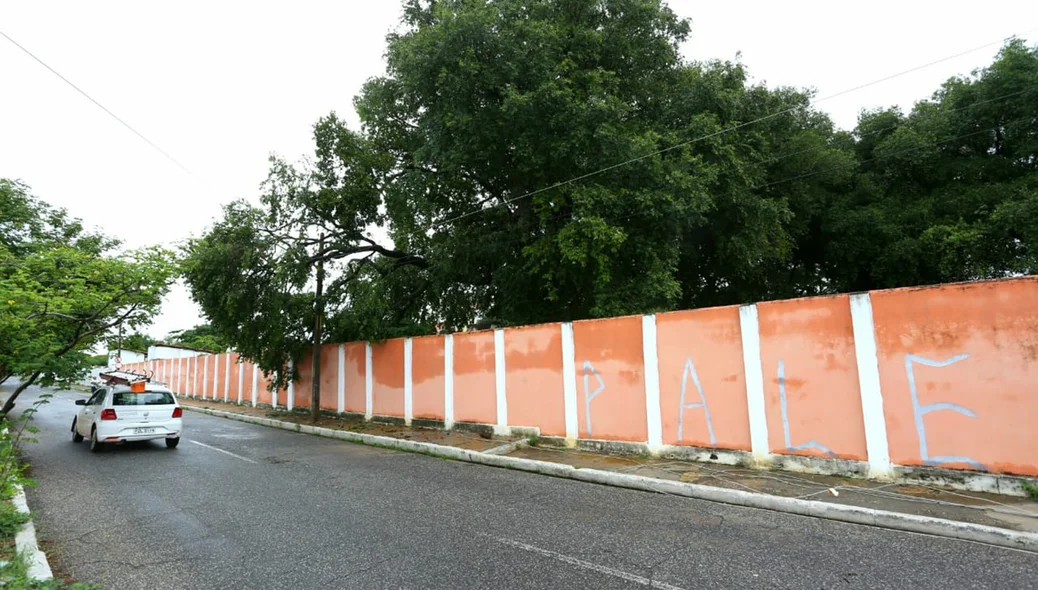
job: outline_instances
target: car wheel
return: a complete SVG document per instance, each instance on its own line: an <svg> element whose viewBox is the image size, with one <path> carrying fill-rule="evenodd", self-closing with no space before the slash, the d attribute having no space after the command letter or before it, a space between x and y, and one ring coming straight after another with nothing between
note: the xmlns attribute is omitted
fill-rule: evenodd
<svg viewBox="0 0 1038 590"><path fill-rule="evenodd" d="M99 452L103 450L103 444L97 440L96 428L91 430L90 448L91 452Z"/></svg>
<svg viewBox="0 0 1038 590"><path fill-rule="evenodd" d="M83 441L84 437L78 433L77 428L77 422L74 418L72 425L72 441L75 443L79 443Z"/></svg>
<svg viewBox="0 0 1038 590"><path fill-rule="evenodd" d="M165 440L167 448L172 449L176 448L180 442L180 438L179 437L175 438L166 438Z"/></svg>

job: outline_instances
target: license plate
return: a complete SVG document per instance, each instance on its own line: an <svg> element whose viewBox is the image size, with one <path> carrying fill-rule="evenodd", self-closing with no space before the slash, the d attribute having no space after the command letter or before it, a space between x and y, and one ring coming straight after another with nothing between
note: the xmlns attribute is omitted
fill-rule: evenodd
<svg viewBox="0 0 1038 590"><path fill-rule="evenodd" d="M135 428L134 431L135 434L148 434L155 433L156 429L154 428Z"/></svg>

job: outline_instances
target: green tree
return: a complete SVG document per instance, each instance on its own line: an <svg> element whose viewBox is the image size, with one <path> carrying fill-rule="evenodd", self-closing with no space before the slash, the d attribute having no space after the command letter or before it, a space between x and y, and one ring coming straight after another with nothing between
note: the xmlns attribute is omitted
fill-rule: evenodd
<svg viewBox="0 0 1038 590"><path fill-rule="evenodd" d="M324 340L322 329L323 316L340 312L344 287L366 268L385 275L405 266L427 267L426 260L395 248L380 245L369 230L383 221L382 194L388 157L373 150L370 144L333 114L320 120L314 127L316 152L314 160L294 165L272 157L269 177L264 184L260 208L239 200L225 207L223 218L186 248L183 270L194 300L200 305L218 336L273 377L271 386L278 387L296 376L285 371L289 363L298 363L308 345L313 349L313 417L319 409L319 346Z"/></svg>
<svg viewBox="0 0 1038 590"><path fill-rule="evenodd" d="M426 325L429 311L451 325L471 324L480 316L511 324L607 316L738 301L806 290L817 271L793 269L793 246L800 231L788 187L759 191L774 175L825 166L853 167L852 155L829 145L834 136L830 120L810 108L808 93L749 85L745 67L731 62L686 62L678 52L691 27L659 0L521 0L410 2L406 3L402 30L388 37L387 74L368 83L356 104L367 134L379 150L394 157L384 192L389 233L397 245L432 261L425 281L405 274L392 281L357 281L350 298L390 304L428 282L421 305L412 305L411 323ZM815 178L796 189L813 200L825 178ZM777 151L800 147L798 158L769 162ZM724 131L764 116L769 120L731 133ZM372 307L363 304L356 312L370 317Z"/></svg>
<svg viewBox="0 0 1038 590"><path fill-rule="evenodd" d="M215 353L220 353L232 347L216 330L211 324L201 324L185 330L176 330L167 335L164 342L203 350Z"/></svg>
<svg viewBox="0 0 1038 590"><path fill-rule="evenodd" d="M864 113L855 132L858 172L849 183L848 198L827 208L820 238L826 245L826 275L832 290L847 291L994 278L1036 271L1038 260L1038 133L1034 105L1038 103L1038 49L1017 40L1007 43L991 66L978 70L970 76L951 78L928 100L920 102L907 116L894 109Z"/></svg>
<svg viewBox="0 0 1038 590"><path fill-rule="evenodd" d="M119 254L112 251L117 242L103 236L85 233L78 222L32 197L24 185L3 181L0 186L6 200L24 205L12 218L0 210L0 222L15 230L0 248L0 382L16 375L23 380L0 410L0 415L7 415L22 391L35 383L46 385L73 381L86 372L91 362L86 351L103 342L112 330L122 325L134 328L146 325L157 312L177 270L172 254L157 247Z"/></svg>
<svg viewBox="0 0 1038 590"><path fill-rule="evenodd" d="M129 334L125 334L121 336L117 335L108 338L107 342L108 350L117 350L120 346L124 350L128 350L142 352L146 352L150 346L158 342L157 340L143 333L137 332Z"/></svg>

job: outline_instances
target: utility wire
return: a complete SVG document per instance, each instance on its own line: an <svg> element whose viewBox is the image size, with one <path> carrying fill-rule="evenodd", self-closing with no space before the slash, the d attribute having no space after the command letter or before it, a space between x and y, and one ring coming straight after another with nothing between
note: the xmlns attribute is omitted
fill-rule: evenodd
<svg viewBox="0 0 1038 590"><path fill-rule="evenodd" d="M429 229L435 229L462 219L548 191L592 177L655 156L709 139L727 134L734 131L790 113L803 107L798 105L749 121L741 123L683 142L626 160L591 172L510 198L503 200L491 205L452 217L432 225ZM849 94L865 88L934 66L1004 42L1015 37L1025 36L1038 29L1034 28L1021 33L1009 36L942 58L872 81L814 100L814 104Z"/></svg>
<svg viewBox="0 0 1038 590"><path fill-rule="evenodd" d="M20 44L1 30L0 35L1 35L63 81L85 97L125 127L187 173L192 173L186 167L164 150L111 111L38 57L25 47Z"/></svg>

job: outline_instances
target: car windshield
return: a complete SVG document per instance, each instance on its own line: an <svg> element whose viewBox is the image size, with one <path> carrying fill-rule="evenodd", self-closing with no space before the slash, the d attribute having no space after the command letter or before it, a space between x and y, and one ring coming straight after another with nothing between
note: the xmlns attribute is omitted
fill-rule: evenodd
<svg viewBox="0 0 1038 590"><path fill-rule="evenodd" d="M175 404L172 394L165 392L144 392L140 393L128 392L113 393L113 406L120 406L149 405L171 405Z"/></svg>

